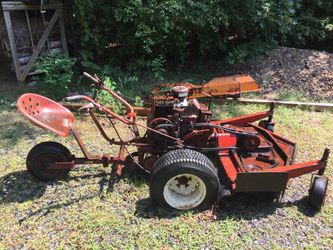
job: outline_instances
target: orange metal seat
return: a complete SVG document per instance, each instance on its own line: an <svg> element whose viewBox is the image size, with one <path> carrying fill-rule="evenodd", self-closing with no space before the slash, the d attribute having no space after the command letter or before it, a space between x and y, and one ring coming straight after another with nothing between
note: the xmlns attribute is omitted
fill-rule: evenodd
<svg viewBox="0 0 333 250"><path fill-rule="evenodd" d="M38 126L49 130L61 136L66 137L70 131L71 127L74 122L74 116L69 110L58 103L43 96L36 94L31 93L27 93L20 96L17 102L17 107L19 111L33 123Z"/></svg>

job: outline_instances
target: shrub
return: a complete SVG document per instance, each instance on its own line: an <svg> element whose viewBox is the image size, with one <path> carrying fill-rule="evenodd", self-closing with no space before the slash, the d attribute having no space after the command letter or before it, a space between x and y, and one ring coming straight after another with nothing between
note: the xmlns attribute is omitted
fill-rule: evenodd
<svg viewBox="0 0 333 250"><path fill-rule="evenodd" d="M293 8L295 12L295 16L294 21L291 26L290 32L288 35L287 45L292 46L314 49L319 49L333 51L333 1L313 0L312 1L306 0L294 0L293 3L294 3Z"/></svg>
<svg viewBox="0 0 333 250"><path fill-rule="evenodd" d="M102 89L98 91L97 96L97 100L102 104L108 106L112 108L114 112L119 113L121 113L124 107L114 98L113 98L111 94L110 94L104 90L102 90ZM111 90L113 91L117 91L116 83L111 80L110 77L103 77L103 81L106 86Z"/></svg>
<svg viewBox="0 0 333 250"><path fill-rule="evenodd" d="M51 53L43 56L37 61L36 66L36 71L43 73L42 76L37 77L36 79L40 87L42 92L47 95L54 98L59 99L63 98L70 89L73 75L73 68L75 61L74 59L65 56L61 53Z"/></svg>
<svg viewBox="0 0 333 250"><path fill-rule="evenodd" d="M179 66L194 59L211 59L218 60L225 59L230 63L239 63L263 53L277 44L301 47L333 50L333 2L320 0L277 0L202 0L198 1L190 0L152 0L148 1L138 0L117 0L113 1L101 0L75 0L75 9L81 47L81 56L84 61L96 61L100 64L108 64L117 65L132 71L150 71L158 79L163 79L165 68L171 64Z"/></svg>
<svg viewBox="0 0 333 250"><path fill-rule="evenodd" d="M115 64L131 68L136 65L153 71L157 78L163 77L163 69L165 63L181 64L194 57L221 58L229 55L230 59L234 53L241 60L245 59L263 51L267 48L266 44L277 44L289 31L293 13L292 9L293 1L285 0L274 1L268 0L211 0L207 1L179 0L146 1L138 0L118 0L110 2L105 0L75 0L77 25L79 26L82 59L86 61L93 60L109 63L109 60Z"/></svg>

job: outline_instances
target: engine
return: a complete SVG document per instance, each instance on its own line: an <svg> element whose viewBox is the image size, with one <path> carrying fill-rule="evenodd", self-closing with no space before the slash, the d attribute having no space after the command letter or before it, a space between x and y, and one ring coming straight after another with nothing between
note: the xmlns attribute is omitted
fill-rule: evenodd
<svg viewBox="0 0 333 250"><path fill-rule="evenodd" d="M154 96L153 100L154 104L149 118L149 122L156 118L165 118L169 119L173 122L177 121L178 122L190 122L207 122L212 113L208 109L206 105L198 102L197 99L188 99L189 89L185 86L180 85L172 88L172 90L168 92L163 95Z"/></svg>
<svg viewBox="0 0 333 250"><path fill-rule="evenodd" d="M155 95L153 99L153 106L150 115L148 116L147 125L161 133L166 134L175 138L179 138L185 141L187 145L200 146L207 145L207 141L212 132L212 129L203 129L198 125L208 123L212 114L205 104L199 103L197 99L188 99L189 89L185 86L179 85L174 87L169 91L164 92L163 95ZM151 142L158 147L165 147L173 143L165 137L155 133L149 133ZM200 136L200 140L198 140L198 136Z"/></svg>

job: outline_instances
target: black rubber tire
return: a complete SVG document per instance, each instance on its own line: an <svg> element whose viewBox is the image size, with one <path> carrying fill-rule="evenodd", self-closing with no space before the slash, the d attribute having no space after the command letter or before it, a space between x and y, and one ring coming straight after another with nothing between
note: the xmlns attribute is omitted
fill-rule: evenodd
<svg viewBox="0 0 333 250"><path fill-rule="evenodd" d="M267 124L266 129L272 132L274 132L274 125L268 125Z"/></svg>
<svg viewBox="0 0 333 250"><path fill-rule="evenodd" d="M316 176L315 176L312 183L311 187L309 191L309 202L311 206L317 210L320 210L323 205L324 205L327 189L328 183L328 179L324 177Z"/></svg>
<svg viewBox="0 0 333 250"><path fill-rule="evenodd" d="M258 125L259 126L263 128L272 132L274 132L274 124L268 124L268 121L266 120L261 120Z"/></svg>
<svg viewBox="0 0 333 250"><path fill-rule="evenodd" d="M187 149L176 150L171 151L160 157L155 164L152 172L150 188L150 195L153 201L154 202L162 206L166 206L181 210L193 209L198 210L203 210L209 208L216 201L220 188L220 184L216 169L211 161L206 156L199 152ZM181 174L189 174L194 175L202 180L206 187L206 195L202 202L195 207L187 208L182 208L182 209L173 207L164 199L164 187L171 178Z"/></svg>
<svg viewBox="0 0 333 250"><path fill-rule="evenodd" d="M71 161L72 157L70 151L66 147L59 143L55 142L43 142L36 145L32 148L28 154L26 161L26 165L29 172L34 176L39 179L43 181L52 181L67 176L70 170L71 169L65 169L47 170L45 164L54 162L58 161L59 162L66 162Z"/></svg>
<svg viewBox="0 0 333 250"><path fill-rule="evenodd" d="M265 128L267 124L267 121L265 120L260 120L258 124L259 127Z"/></svg>

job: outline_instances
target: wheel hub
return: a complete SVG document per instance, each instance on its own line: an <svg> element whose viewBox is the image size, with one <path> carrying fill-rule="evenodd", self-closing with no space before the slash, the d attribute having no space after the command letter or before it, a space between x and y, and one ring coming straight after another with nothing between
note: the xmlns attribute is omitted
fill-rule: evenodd
<svg viewBox="0 0 333 250"><path fill-rule="evenodd" d="M190 186L188 185L190 184L188 184L190 180L191 182L191 177L189 177L189 178L184 175L180 177L176 177L175 180L179 182L176 184L178 188L179 187L182 185L184 185L186 187Z"/></svg>
<svg viewBox="0 0 333 250"><path fill-rule="evenodd" d="M163 194L166 201L169 205L177 209L183 210L193 208L199 205L204 199L206 195L206 187L202 179L197 176L190 174L182 174L173 177L166 183Z"/></svg>

